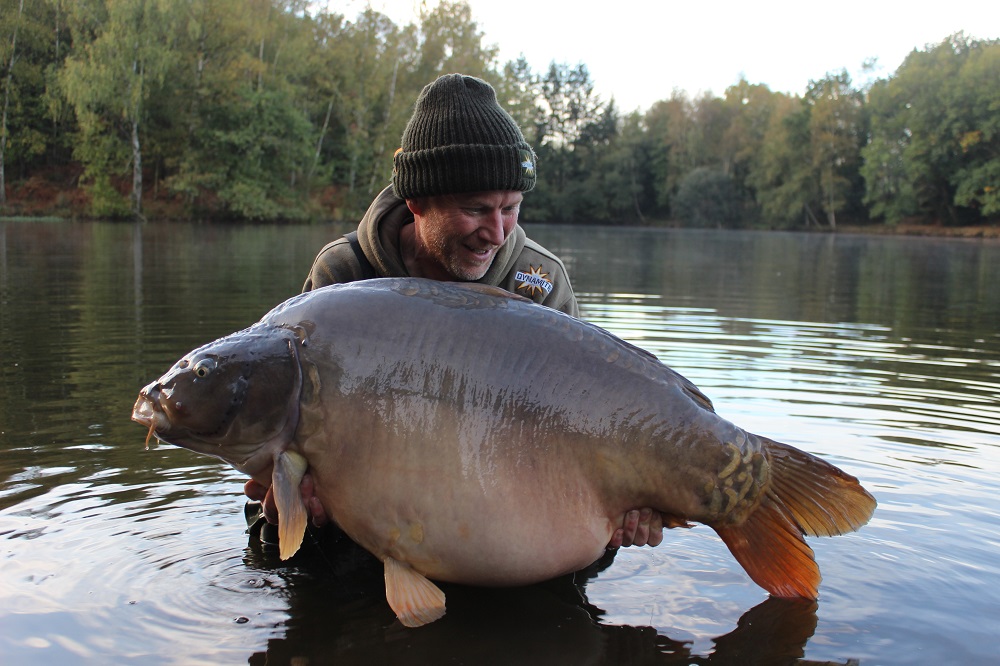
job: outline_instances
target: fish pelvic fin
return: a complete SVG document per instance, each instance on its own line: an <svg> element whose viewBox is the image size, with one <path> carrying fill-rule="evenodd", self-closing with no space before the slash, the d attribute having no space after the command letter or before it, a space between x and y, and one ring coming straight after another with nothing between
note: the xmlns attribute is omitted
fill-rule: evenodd
<svg viewBox="0 0 1000 666"><path fill-rule="evenodd" d="M401 623L407 627L420 627L443 617L446 611L444 592L428 579L408 565L389 556L384 561L384 570L387 602Z"/></svg>
<svg viewBox="0 0 1000 666"><path fill-rule="evenodd" d="M297 552L304 538L308 520L308 515L300 490L300 483L309 465L304 457L294 452L284 451L275 457L272 475L272 488L278 512L279 554L281 560L287 560Z"/></svg>
<svg viewBox="0 0 1000 666"><path fill-rule="evenodd" d="M787 445L760 437L770 468L770 482L759 504L741 524L712 525L737 560L755 582L775 596L816 599L821 576L811 550L803 536L833 536L856 530L868 522L876 506L876 501L860 484L856 478L817 457Z"/></svg>

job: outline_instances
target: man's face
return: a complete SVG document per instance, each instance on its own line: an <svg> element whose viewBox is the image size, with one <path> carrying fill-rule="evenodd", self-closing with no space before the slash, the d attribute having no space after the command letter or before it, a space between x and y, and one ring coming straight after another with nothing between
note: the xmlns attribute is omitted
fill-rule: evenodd
<svg viewBox="0 0 1000 666"><path fill-rule="evenodd" d="M487 272L499 248L515 227L523 194L515 191L492 191L430 197L407 202L415 216L416 254L426 276L440 279L477 280Z"/></svg>

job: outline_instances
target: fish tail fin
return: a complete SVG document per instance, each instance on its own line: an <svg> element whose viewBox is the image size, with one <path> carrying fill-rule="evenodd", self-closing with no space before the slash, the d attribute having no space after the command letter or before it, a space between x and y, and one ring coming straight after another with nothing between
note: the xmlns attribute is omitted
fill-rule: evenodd
<svg viewBox="0 0 1000 666"><path fill-rule="evenodd" d="M869 521L877 502L860 484L857 479L823 460L790 446L761 437L763 451L770 466L770 481L759 504L741 524L712 526L737 560L755 582L775 596L816 599L821 576L811 550L803 536L832 536L856 530Z"/></svg>

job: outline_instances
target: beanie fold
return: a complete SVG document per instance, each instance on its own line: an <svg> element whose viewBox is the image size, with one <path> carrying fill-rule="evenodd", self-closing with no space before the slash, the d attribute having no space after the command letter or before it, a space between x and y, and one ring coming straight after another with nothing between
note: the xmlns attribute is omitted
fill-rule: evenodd
<svg viewBox="0 0 1000 666"><path fill-rule="evenodd" d="M534 188L536 180L534 154L526 142L516 145L460 144L410 152L400 152L395 155L393 183L397 196L408 199L445 194L484 191L528 191Z"/></svg>

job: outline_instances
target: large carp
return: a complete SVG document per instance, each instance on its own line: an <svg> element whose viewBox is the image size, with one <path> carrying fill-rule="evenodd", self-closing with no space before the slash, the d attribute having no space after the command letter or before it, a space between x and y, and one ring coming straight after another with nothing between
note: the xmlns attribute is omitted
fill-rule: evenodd
<svg viewBox="0 0 1000 666"><path fill-rule="evenodd" d="M876 503L852 476L810 454L742 430L716 414L710 401L694 385L647 353L590 324L492 288L412 279L381 279L327 287L300 295L276 307L255 325L194 350L141 392L131 416L160 440L220 458L274 491L279 515L280 557L290 558L302 541L308 520L299 484L308 467L325 512L354 540L384 562L387 601L404 625L419 626L444 615L444 594L428 579L486 586L528 585L581 569L598 559L627 510L643 506L660 510L668 527L695 521L712 526L753 580L776 596L816 598L820 575L804 535L835 535L859 528L869 520Z"/></svg>

